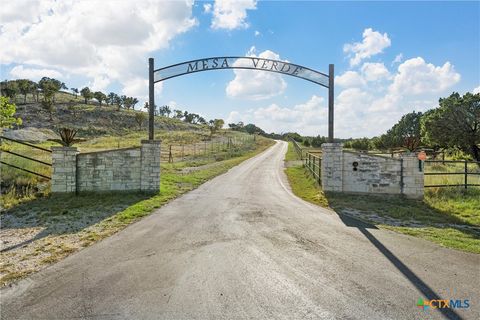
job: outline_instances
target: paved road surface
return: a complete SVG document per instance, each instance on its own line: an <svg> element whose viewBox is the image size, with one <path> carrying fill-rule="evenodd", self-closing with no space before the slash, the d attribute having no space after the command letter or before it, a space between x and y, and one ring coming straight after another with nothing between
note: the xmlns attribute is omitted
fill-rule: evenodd
<svg viewBox="0 0 480 320"><path fill-rule="evenodd" d="M269 150L163 207L148 217L117 234L1 292L1 319L417 319L451 317L479 318L479 256L446 249L422 240L367 226L299 200L288 189L282 166L287 143L280 142ZM470 310L453 312L423 311L415 306L417 299L436 297L470 299Z"/></svg>

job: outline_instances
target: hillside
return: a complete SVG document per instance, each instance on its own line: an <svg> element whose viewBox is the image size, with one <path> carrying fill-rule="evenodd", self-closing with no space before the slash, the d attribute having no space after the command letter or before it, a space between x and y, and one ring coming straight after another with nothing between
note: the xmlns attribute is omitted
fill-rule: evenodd
<svg viewBox="0 0 480 320"><path fill-rule="evenodd" d="M18 104L16 116L21 118L23 122L21 126L5 131L3 135L16 139L40 142L55 136L54 129L61 127L74 128L78 130L78 135L82 137L97 137L105 135L122 135L138 131L146 132L148 125L148 115L144 112L145 118L141 123L137 122L136 116L140 111L127 110L123 109L118 110L117 106L108 106L104 105L100 106L96 103L90 102L87 106L82 99L74 97L65 93L59 93L51 119L49 112L42 108L41 104L30 101L26 104ZM162 117L155 117L155 126L156 130L193 131L205 130L204 126L186 123L178 119ZM24 100L21 98L17 98L17 103Z"/></svg>

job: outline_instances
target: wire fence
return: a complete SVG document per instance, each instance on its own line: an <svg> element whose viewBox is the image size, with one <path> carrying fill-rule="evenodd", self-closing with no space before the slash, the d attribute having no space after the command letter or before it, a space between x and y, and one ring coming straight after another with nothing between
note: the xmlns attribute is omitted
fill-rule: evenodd
<svg viewBox="0 0 480 320"><path fill-rule="evenodd" d="M194 159L216 157L229 158L235 155L236 153L254 148L255 142L255 135L248 135L250 136L232 137L222 137L207 141L190 144L171 144L162 148L161 157L161 162L166 162L171 163L184 161Z"/></svg>

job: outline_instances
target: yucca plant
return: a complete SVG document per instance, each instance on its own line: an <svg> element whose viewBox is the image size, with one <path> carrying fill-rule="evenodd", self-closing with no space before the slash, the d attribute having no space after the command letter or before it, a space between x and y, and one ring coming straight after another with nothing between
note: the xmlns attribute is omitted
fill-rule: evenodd
<svg viewBox="0 0 480 320"><path fill-rule="evenodd" d="M57 131L60 137L60 139L51 139L49 140L54 141L66 147L70 147L74 144L80 142L85 141L85 139L77 138L75 138L78 131L74 129L68 128L61 128L57 130Z"/></svg>

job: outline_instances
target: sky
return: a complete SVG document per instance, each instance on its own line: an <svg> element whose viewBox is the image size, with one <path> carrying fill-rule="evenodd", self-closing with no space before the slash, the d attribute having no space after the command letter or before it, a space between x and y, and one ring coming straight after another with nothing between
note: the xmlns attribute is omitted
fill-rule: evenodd
<svg viewBox="0 0 480 320"><path fill-rule="evenodd" d="M384 133L407 112L424 111L438 106L438 99L454 92L480 92L480 2L436 2L284 1L195 1L113 0L55 1L55 0L1 1L0 14L0 80L26 78L38 81L43 75L60 79L69 87L81 88L88 85L94 91L112 92L137 97L143 103L148 98L148 57L154 57L156 69L184 61L217 56L252 56L287 61L327 73L329 64L335 64L335 136L339 138L370 137ZM302 79L268 72L232 69L196 73L171 79L155 84L155 104L202 114L206 119L221 118L228 122L254 123L268 132L297 132L304 135L327 135L327 89Z"/></svg>

